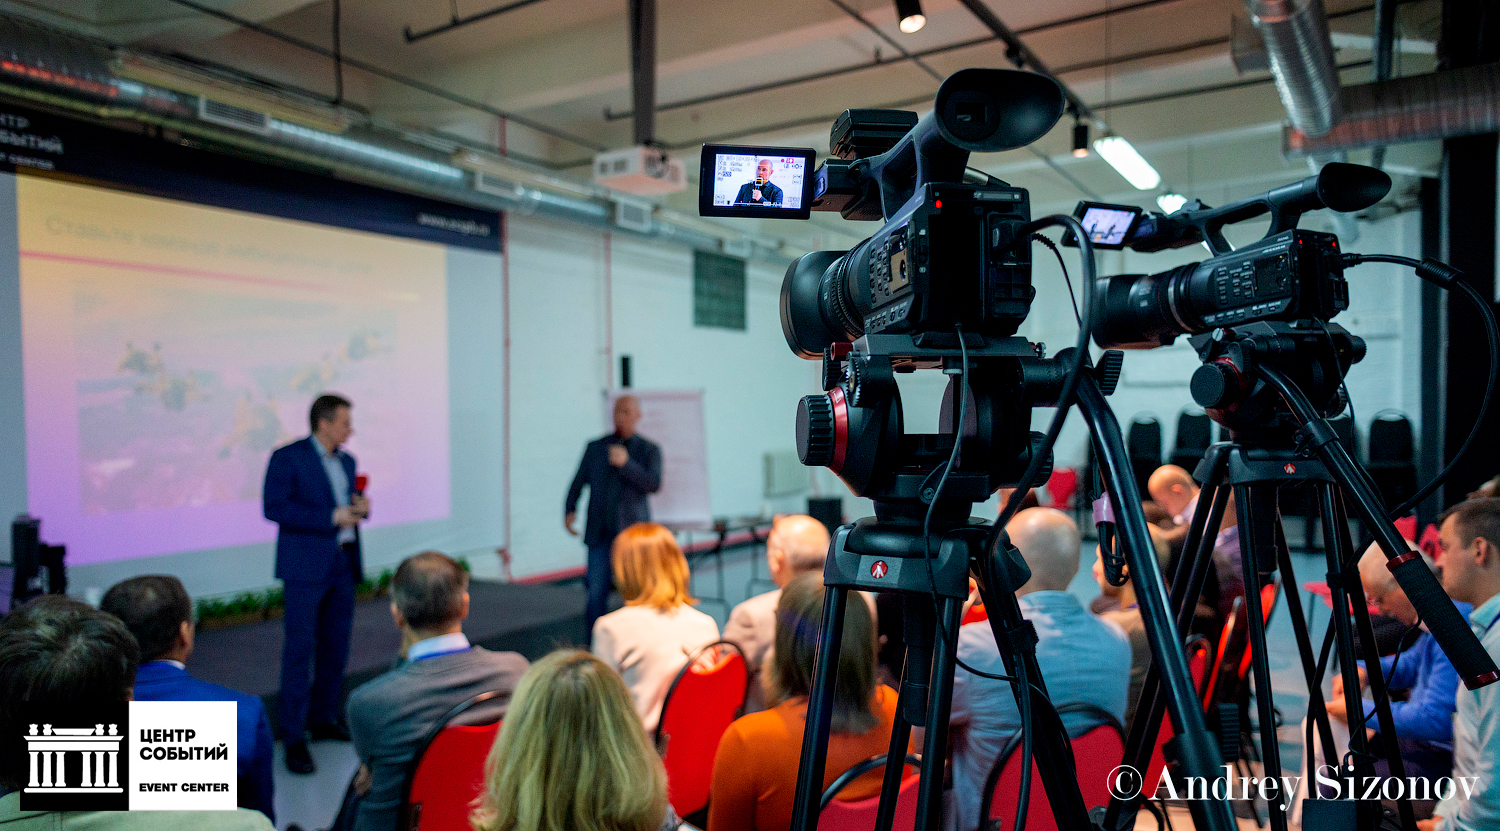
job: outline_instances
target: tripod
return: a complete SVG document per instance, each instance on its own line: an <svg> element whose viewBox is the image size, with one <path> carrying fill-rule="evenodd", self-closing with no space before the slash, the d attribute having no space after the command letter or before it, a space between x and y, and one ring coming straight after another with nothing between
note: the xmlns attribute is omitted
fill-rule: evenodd
<svg viewBox="0 0 1500 831"><path fill-rule="evenodd" d="M985 485L956 488L954 496L936 501L930 535L924 533L922 517L936 491L928 484L935 472L930 464L922 475L895 476L892 487L875 496L877 515L837 530L825 566L826 594L796 790L793 830L816 829L819 791L824 780L836 671L842 638L844 604L850 590L896 591L906 595L906 652L876 825L878 831L890 830L912 726L925 725L915 827L934 830L941 825L942 766L946 748L960 613L970 572L975 576L1022 715L1031 714L1037 768L1059 828L1093 829L1079 789L1073 756L1035 657L1036 632L1022 617L1014 593L1030 576L1024 562L1009 544L991 545L988 523L967 516L973 503L987 498L992 489ZM1163 700L1181 736L1181 766L1192 775L1210 777L1220 769L1219 753L1206 732L1179 638L1168 609L1168 597L1138 502L1114 500L1123 544L1134 575L1148 639L1166 685ZM977 419L970 438L953 437L953 441L978 441L966 453L985 458L998 454L1013 459L1004 428L1022 422L1015 408L1022 400L1045 405L1057 389L1057 366L1025 355L1031 347L1022 343L1019 352L982 356L973 393ZM1091 370L1079 380L1078 405L1091 429L1111 494L1129 493L1133 479L1117 421L1105 402L1099 381ZM867 387L860 406L877 411L862 422L848 416L843 427L852 446L862 423L899 429L899 400L893 394L872 401ZM1228 831L1234 824L1225 805L1201 801L1192 807L1197 828ZM867 362L853 375L866 383L888 371L889 362L855 356ZM841 385L830 394L836 404L846 396ZM971 434L970 425L959 425L953 433Z"/></svg>
<svg viewBox="0 0 1500 831"><path fill-rule="evenodd" d="M1185 629L1210 567L1214 537L1232 490L1236 500L1250 650L1265 779L1282 782L1260 589L1279 568L1309 696L1309 733L1318 732L1327 765L1339 768L1321 685L1328 658L1329 639L1315 658L1278 509L1281 486L1312 482L1322 522L1333 612L1330 636L1339 653L1353 774L1361 782L1375 773L1365 731L1354 640L1356 630L1375 700L1380 732L1393 750L1396 735L1348 525L1347 500L1352 501L1388 559L1387 563L1470 689L1496 680L1493 664L1474 655L1452 624L1463 620L1418 556L1412 553L1383 513L1371 484L1337 440L1325 417L1344 410L1340 381L1350 365L1363 356L1364 343L1338 326L1325 325L1315 331L1289 323L1257 323L1192 339L1206 363L1193 378L1193 397L1217 419L1234 429L1234 441L1213 445L1196 471L1204 484L1173 582L1172 603L1178 626ZM1304 826L1322 829L1373 829L1380 820L1380 802L1356 799L1352 800L1310 800L1304 804ZM1153 665L1146 677L1126 750L1127 763L1141 769L1154 746L1162 712L1160 680ZM1132 828L1139 799L1113 798L1104 818L1106 829ZM1286 831L1281 797L1267 800L1272 831ZM1416 831L1410 800L1403 793L1397 804L1403 829ZM1398 753L1387 753L1392 778L1404 779L1405 771ZM1311 758L1308 771L1319 769Z"/></svg>

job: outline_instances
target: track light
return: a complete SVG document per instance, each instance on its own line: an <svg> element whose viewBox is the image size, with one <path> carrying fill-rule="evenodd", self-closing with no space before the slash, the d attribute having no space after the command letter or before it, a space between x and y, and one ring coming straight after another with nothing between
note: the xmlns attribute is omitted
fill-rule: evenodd
<svg viewBox="0 0 1500 831"><path fill-rule="evenodd" d="M896 7L900 30L904 33L910 34L919 31L925 25L926 19L920 4L920 0L895 0Z"/></svg>
<svg viewBox="0 0 1500 831"><path fill-rule="evenodd" d="M1125 138L1109 134L1093 142L1094 149L1123 177L1134 187L1139 190L1150 190L1160 185L1161 177L1151 164L1145 160Z"/></svg>
<svg viewBox="0 0 1500 831"><path fill-rule="evenodd" d="M1085 158L1090 155L1089 144L1089 129L1088 125L1080 120L1076 122L1073 131L1073 137L1072 156L1079 158Z"/></svg>

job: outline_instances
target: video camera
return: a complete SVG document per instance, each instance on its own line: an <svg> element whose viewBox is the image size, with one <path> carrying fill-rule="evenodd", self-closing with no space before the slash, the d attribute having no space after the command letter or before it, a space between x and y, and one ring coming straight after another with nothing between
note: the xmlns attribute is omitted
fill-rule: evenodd
<svg viewBox="0 0 1500 831"><path fill-rule="evenodd" d="M965 169L969 154L1019 148L1045 135L1062 115L1065 100L1058 84L1045 76L1012 70L970 69L955 73L939 87L933 112L920 119L910 111L846 110L833 126L830 144L833 155L811 175L797 179L802 193L788 196L782 209L742 204L728 195L738 174L748 185L751 166L763 159L813 159L811 149L704 145L701 167L700 214L721 216L806 218L809 210L839 211L845 219L885 221L876 233L847 252L813 252L798 258L787 271L781 297L782 324L789 347L800 357L817 360L831 343L854 341L866 334L910 334L919 350L923 335L951 336L957 323L967 332L996 337L1012 336L1029 311L1033 295L1028 246L1014 244L1017 230L1031 219L1028 193L991 177L966 182Z"/></svg>
<svg viewBox="0 0 1500 831"><path fill-rule="evenodd" d="M1152 275L1126 274L1103 278L1098 282L1103 311L1093 337L1102 348L1148 348L1170 344L1178 336L1259 321L1319 320L1325 322L1350 305L1338 239L1332 234L1296 229L1301 213L1326 207L1341 212L1360 210L1378 202L1391 188L1390 176L1374 168L1332 162L1313 177L1219 209L1209 208L1196 201L1169 215L1147 214L1129 206L1080 203L1075 212L1096 247L1152 252L1204 242L1215 257ZM1272 215L1271 225L1261 240L1236 250L1223 238L1222 227L1267 213ZM1122 212L1136 216L1127 225L1121 222Z"/></svg>

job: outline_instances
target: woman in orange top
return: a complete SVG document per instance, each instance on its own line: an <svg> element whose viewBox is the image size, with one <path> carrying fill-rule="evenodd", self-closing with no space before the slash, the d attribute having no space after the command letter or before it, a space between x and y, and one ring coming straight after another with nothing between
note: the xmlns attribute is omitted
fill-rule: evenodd
<svg viewBox="0 0 1500 831"><path fill-rule="evenodd" d="M714 761L707 831L785 831L792 823L795 789L816 649L820 636L824 591L821 573L807 573L794 578L783 590L777 608L774 650L766 677L767 700L776 704L769 710L747 715L733 722L722 738ZM852 596L845 607L845 622L823 788L828 787L839 774L865 759L888 752L897 699L895 690L875 684L876 660L875 630L868 604ZM882 773L880 768L858 778L840 793L842 799L864 799L879 793Z"/></svg>

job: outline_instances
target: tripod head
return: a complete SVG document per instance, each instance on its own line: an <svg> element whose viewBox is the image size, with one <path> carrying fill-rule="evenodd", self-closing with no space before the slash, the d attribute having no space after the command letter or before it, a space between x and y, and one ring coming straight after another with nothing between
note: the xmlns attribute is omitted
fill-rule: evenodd
<svg viewBox="0 0 1500 831"><path fill-rule="evenodd" d="M1290 447L1300 423L1278 391L1258 376L1259 366L1273 366L1294 381L1322 418L1338 416L1348 405L1342 382L1350 367L1366 355L1365 342L1338 325L1317 320L1261 321L1193 336L1190 341L1204 363L1194 373L1189 387L1194 399L1216 421L1234 431L1236 440L1249 444L1277 444Z"/></svg>

